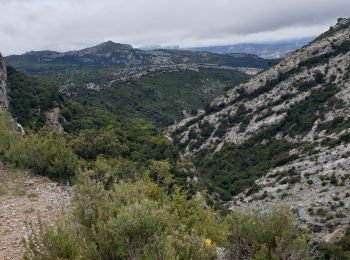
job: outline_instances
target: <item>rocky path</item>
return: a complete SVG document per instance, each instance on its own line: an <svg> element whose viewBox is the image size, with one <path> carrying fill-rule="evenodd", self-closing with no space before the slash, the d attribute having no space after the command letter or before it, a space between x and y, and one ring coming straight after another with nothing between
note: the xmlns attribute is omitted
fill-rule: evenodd
<svg viewBox="0 0 350 260"><path fill-rule="evenodd" d="M70 196L68 188L51 181L47 178L39 176L35 176L26 172L13 170L0 163L0 260L13 260L22 259L24 250L22 240L27 235L26 225L26 221L32 221L33 225L38 225L38 215L43 223L48 223L52 222L60 211L69 201Z"/></svg>

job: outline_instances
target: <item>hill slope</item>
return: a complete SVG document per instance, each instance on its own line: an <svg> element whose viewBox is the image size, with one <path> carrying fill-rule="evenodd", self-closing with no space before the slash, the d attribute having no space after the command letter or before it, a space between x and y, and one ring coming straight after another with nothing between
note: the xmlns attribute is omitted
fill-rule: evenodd
<svg viewBox="0 0 350 260"><path fill-rule="evenodd" d="M208 186L211 193L219 193L224 200L233 200L230 205L238 207L249 208L259 207L267 208L274 204L284 203L290 205L299 217L300 222L310 224L321 236L346 225L350 211L349 177L350 165L350 120L349 116L350 104L350 19L342 19L333 27L310 44L297 51L287 59L216 99L196 116L183 120L169 129L169 137L182 147L183 155L193 159L197 170L197 174Z"/></svg>
<svg viewBox="0 0 350 260"><path fill-rule="evenodd" d="M190 114L197 113L196 110L207 103L216 96L223 94L225 90L229 89L249 78L247 74L228 68L225 69L211 66L202 66L194 64L189 65L184 64L180 65L149 67L143 67L138 69L112 70L108 71L104 70L95 71L83 77L79 74L72 74L69 79L60 78L60 82L66 82L61 88L61 92L81 102L87 102L96 106L101 107L110 111L117 115L123 115L140 117L151 121L160 127L168 126L174 123L174 121Z"/></svg>

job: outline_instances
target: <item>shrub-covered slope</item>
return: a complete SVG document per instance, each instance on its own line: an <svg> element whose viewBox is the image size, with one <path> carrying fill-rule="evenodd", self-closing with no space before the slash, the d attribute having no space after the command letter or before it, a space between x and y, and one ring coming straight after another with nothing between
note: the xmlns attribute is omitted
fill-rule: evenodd
<svg viewBox="0 0 350 260"><path fill-rule="evenodd" d="M350 100L350 19L340 19L337 24L310 44L297 51L284 61L266 70L245 83L229 91L223 96L216 99L195 116L184 120L170 128L168 134L182 149L182 154L193 158L198 175L209 187L210 192L220 194L224 200L232 200L232 206L243 207L269 207L276 203L285 203L291 205L299 216L300 222L309 223L317 231L324 234L345 226L348 221L350 202L349 188L350 184L349 172L350 168L350 120L349 116Z"/></svg>
<svg viewBox="0 0 350 260"><path fill-rule="evenodd" d="M226 90L232 88L237 84L249 78L249 76L236 70L228 69L197 67L197 65L186 66L182 66L155 68L152 70L143 70L132 73L128 72L112 75L110 74L119 72L112 72L100 71L100 73L106 73L105 80L98 77L92 78L89 76L82 78L73 74L69 82L64 85L61 90L62 93L82 102L86 102L105 109L116 115L125 115L143 118L154 123L160 127L168 126L174 123L174 121L191 114L197 113L197 109L203 106L216 96L222 94Z"/></svg>

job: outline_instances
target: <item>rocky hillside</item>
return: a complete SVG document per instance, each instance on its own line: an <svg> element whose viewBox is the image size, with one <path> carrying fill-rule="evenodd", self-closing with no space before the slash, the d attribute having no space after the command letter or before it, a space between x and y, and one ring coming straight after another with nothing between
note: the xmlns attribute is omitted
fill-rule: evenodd
<svg viewBox="0 0 350 260"><path fill-rule="evenodd" d="M275 204L286 204L291 206L293 210L299 217L300 223L306 223L323 238L327 233L341 232L349 221L350 207L350 78L350 19L339 19L338 23L311 43L292 54L289 58L262 72L247 82L229 91L223 96L217 98L194 117L188 118L171 127L168 134L170 138L182 148L183 156L193 158L196 168L196 174L207 184L211 193L220 195L221 199L231 201L228 206L244 208L269 208Z"/></svg>
<svg viewBox="0 0 350 260"><path fill-rule="evenodd" d="M7 93L6 82L7 76L6 69L2 55L0 54L0 108L3 109L7 109L8 107L8 98Z"/></svg>
<svg viewBox="0 0 350 260"><path fill-rule="evenodd" d="M270 61L251 54L217 54L206 52L197 52L174 50L158 50L146 51L134 48L130 45L116 43L109 41L93 47L77 51L71 51L62 53L51 51L34 51L26 53L22 55L14 55L6 57L7 64L23 72L41 74L68 71L73 68L82 67L123 67L153 65L164 65L197 63L214 64L222 66L241 67L266 68Z"/></svg>

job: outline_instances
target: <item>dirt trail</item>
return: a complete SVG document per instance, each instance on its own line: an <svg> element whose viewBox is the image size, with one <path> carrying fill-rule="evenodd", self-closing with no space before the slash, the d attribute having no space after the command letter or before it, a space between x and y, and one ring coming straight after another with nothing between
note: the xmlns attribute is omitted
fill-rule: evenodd
<svg viewBox="0 0 350 260"><path fill-rule="evenodd" d="M49 223L55 220L57 214L61 211L62 207L68 203L70 197L68 188L51 181L47 178L30 174L22 171L11 170L0 162L0 260L13 260L22 259L24 250L22 243L22 238L26 236L27 232L25 222L32 221L34 226L37 224L39 214L43 223Z"/></svg>

